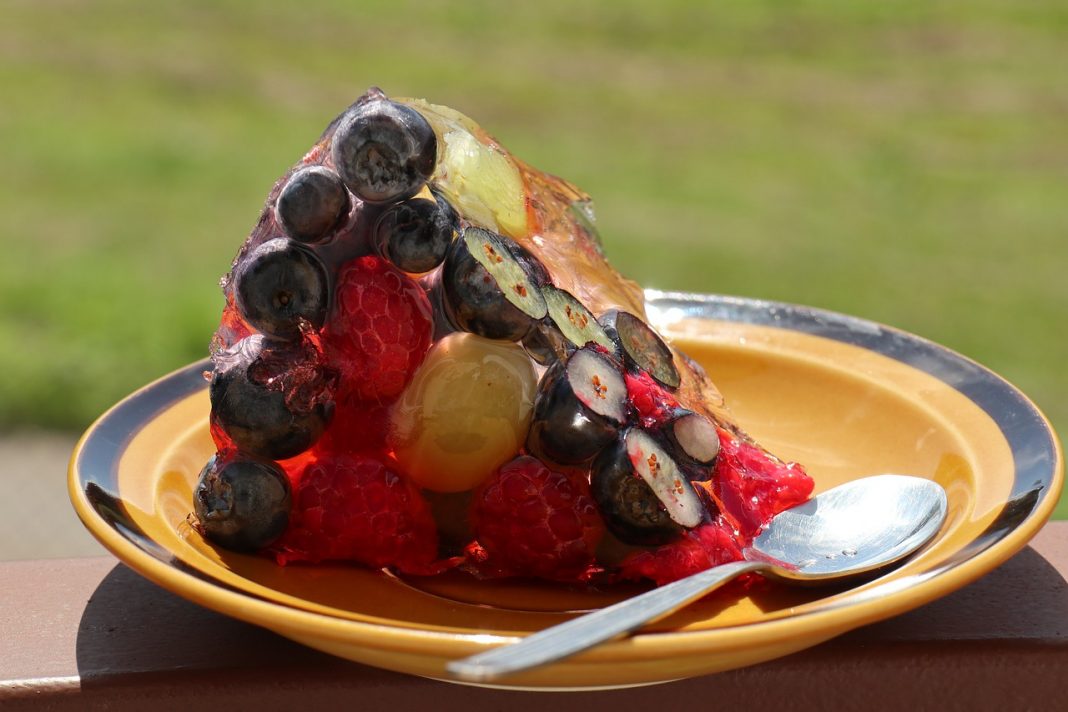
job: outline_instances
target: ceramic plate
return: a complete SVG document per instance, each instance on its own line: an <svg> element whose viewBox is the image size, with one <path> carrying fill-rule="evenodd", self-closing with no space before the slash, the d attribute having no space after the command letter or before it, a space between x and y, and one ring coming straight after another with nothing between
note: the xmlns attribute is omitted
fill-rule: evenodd
<svg viewBox="0 0 1068 712"><path fill-rule="evenodd" d="M515 676L504 684L528 688L591 688L662 682L756 663L806 648L856 627L906 611L945 594L988 572L1024 546L1051 514L1063 483L1063 458L1047 420L1024 395L990 371L934 343L868 321L804 307L725 297L649 292L649 316L708 372L724 393L739 423L773 453L805 464L820 491L856 477L885 472L917 475L939 481L949 494L949 518L934 541L900 567L872 581L839 590L768 587L705 599L637 634L548 667ZM123 562L160 585L201 605L270 629L309 646L356 661L418 675L441 678L447 661L479 652L631 594L635 588L595 592L551 585L478 582L459 574L430 579L406 579L347 566L279 567L265 559L214 550L186 524L195 479L214 450L207 428L209 405L203 372L211 366L201 361L143 388L108 411L84 435L72 458L68 487L76 510L90 531Z"/></svg>

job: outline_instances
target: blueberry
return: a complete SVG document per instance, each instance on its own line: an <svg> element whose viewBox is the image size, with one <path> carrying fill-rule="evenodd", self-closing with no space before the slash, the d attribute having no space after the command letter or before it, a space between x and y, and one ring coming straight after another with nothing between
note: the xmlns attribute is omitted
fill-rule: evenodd
<svg viewBox="0 0 1068 712"><path fill-rule="evenodd" d="M602 451L591 467L591 491L607 528L622 542L638 545L656 545L666 543L678 537L681 531L694 527L707 519L708 512L685 474L660 441L650 433L635 427L628 430L612 445Z"/></svg>
<svg viewBox="0 0 1068 712"><path fill-rule="evenodd" d="M665 430L671 441L677 446L677 450L688 464L699 466L705 471L714 464L720 449L720 442L717 427L707 416L688 411L683 411L672 419Z"/></svg>
<svg viewBox="0 0 1068 712"><path fill-rule="evenodd" d="M540 287L547 306L547 316L535 325L523 339L523 346L537 362L548 366L558 360L563 360L576 349L591 343L598 345L608 352L618 356L618 345L613 341L591 312L576 298L568 292L548 283Z"/></svg>
<svg viewBox="0 0 1068 712"><path fill-rule="evenodd" d="M507 242L509 249L513 256L533 283L540 288L553 283L548 270L540 260L529 250L517 242L509 240Z"/></svg>
<svg viewBox="0 0 1068 712"><path fill-rule="evenodd" d="M448 249L459 229L458 220L451 206L442 197L436 196L434 200L415 198L393 205L379 219L375 228L375 236L383 255L397 267L406 272L416 274L428 272L442 263Z"/></svg>
<svg viewBox="0 0 1068 712"><path fill-rule="evenodd" d="M375 98L356 105L340 123L333 137L332 157L340 177L352 192L366 202L378 203L404 199L415 195L432 175L436 160L436 136L426 119L414 109L382 98Z"/></svg>
<svg viewBox="0 0 1068 712"><path fill-rule="evenodd" d="M620 310L612 310L603 314L600 320L609 337L618 343L622 349L625 362L629 367L643 370L664 386L670 389L678 388L681 380L670 349L662 339L640 318L628 312Z"/></svg>
<svg viewBox="0 0 1068 712"><path fill-rule="evenodd" d="M610 351L615 351L617 346L591 312L570 293L551 285L546 285L541 288L547 305L548 316L571 345L577 349L592 342L601 346Z"/></svg>
<svg viewBox="0 0 1068 712"><path fill-rule="evenodd" d="M549 367L558 361L563 360L574 350L574 346L566 339L559 329L551 319L543 319L532 327L522 340L522 345L530 357L540 364Z"/></svg>
<svg viewBox="0 0 1068 712"><path fill-rule="evenodd" d="M300 345L271 344L261 335L252 335L215 357L215 368L209 387L212 421L219 426L242 451L274 460L285 459L303 452L318 440L328 424L333 411L331 374L307 358Z"/></svg>
<svg viewBox="0 0 1068 712"><path fill-rule="evenodd" d="M213 542L230 550L241 552L255 552L270 544L283 533L288 523L291 501L291 488L286 475L276 463L243 455L239 455L232 459L223 460L217 456L212 458L201 472L194 494L194 510L204 535Z"/></svg>
<svg viewBox="0 0 1068 712"><path fill-rule="evenodd" d="M575 351L565 362L557 362L542 377L536 397L533 417L527 440L527 449L535 455L562 465L582 463L592 458L615 439L620 428L627 418L627 389L619 366L611 357L589 347Z"/></svg>
<svg viewBox="0 0 1068 712"><path fill-rule="evenodd" d="M528 269L514 254L512 241L482 228L468 227L453 243L446 257L442 273L443 302L450 320L460 329L488 338L520 341L535 323L547 314L545 299Z"/></svg>
<svg viewBox="0 0 1068 712"><path fill-rule="evenodd" d="M290 237L303 242L315 242L326 236L336 224L348 205L348 194L341 180L336 173L322 166L310 166L297 171L290 177L278 198L276 212L279 222Z"/></svg>
<svg viewBox="0 0 1068 712"><path fill-rule="evenodd" d="M312 251L287 238L276 238L263 243L253 250L236 268L234 282L235 299L238 308L248 323L263 333L280 338L293 338L299 334L302 320L317 329L324 324L328 305L328 285L325 267Z"/></svg>

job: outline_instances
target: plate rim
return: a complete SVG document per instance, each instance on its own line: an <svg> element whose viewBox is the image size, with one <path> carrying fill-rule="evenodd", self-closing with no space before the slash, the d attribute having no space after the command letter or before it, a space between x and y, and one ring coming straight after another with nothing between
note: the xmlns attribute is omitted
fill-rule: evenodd
<svg viewBox="0 0 1068 712"><path fill-rule="evenodd" d="M773 620L742 623L710 630L686 630L641 634L600 646L569 662L576 666L646 659L644 652L651 644L661 651L729 650L741 641L751 646L782 639L784 629L792 639L826 633L812 644L867 623L896 615L947 594L985 574L1023 548L1051 516L1063 486L1064 464L1060 444L1046 416L1026 395L1007 380L969 358L925 338L866 319L814 307L738 296L645 290L651 317L665 321L693 316L794 330L866 347L864 339L889 339L918 344L952 363L964 365L1001 390L1011 393L1045 437L1050 460L1048 478L1026 490L1020 482L1016 450L1013 454L1016 467L1012 496L1025 496L1041 484L1030 507L965 556L960 552L942 566L898 580L906 590L923 582L922 597L895 596L877 586L831 606ZM76 512L90 532L122 562L163 587L213 609L280 632L280 625L297 639L304 632L341 643L361 645L373 640L372 648L451 657L474 652L517 638L507 635L446 632L352 620L288 606L230 587L204 574L171 564L145 550L103 517L88 492L92 482L84 481L86 451L101 439L104 426L140 400L176 385L190 386L211 363L204 358L149 383L112 406L85 431L72 452L68 473L68 491ZM137 431L133 429L121 443L110 433L106 444L120 454ZM983 404L964 393L993 418L1004 436L1002 424ZM901 361L899 357L878 349L870 349ZM851 335L863 343L844 338Z"/></svg>

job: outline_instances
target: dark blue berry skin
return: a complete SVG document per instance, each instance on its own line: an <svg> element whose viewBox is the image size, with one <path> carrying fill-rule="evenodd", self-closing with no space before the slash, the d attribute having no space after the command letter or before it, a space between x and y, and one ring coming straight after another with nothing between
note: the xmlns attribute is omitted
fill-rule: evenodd
<svg viewBox="0 0 1068 712"><path fill-rule="evenodd" d="M445 260L441 276L443 302L448 318L459 329L492 339L521 341L534 325L536 318L520 309L507 298L501 286L485 267L473 256L466 240L462 237L453 241ZM526 265L514 256L511 240L479 229L480 234L491 236L486 244L491 244L501 257L516 266L515 272L523 274L526 282L522 288L524 293L537 289ZM544 299L537 320L545 315Z"/></svg>
<svg viewBox="0 0 1068 712"><path fill-rule="evenodd" d="M719 440L714 423L708 418L683 408L679 408L662 428L662 437L671 447L677 463L685 470L691 481L705 481L710 480L719 451ZM700 431L686 433L682 426L689 420L700 421ZM687 442L687 434L692 441L696 438L697 442Z"/></svg>
<svg viewBox="0 0 1068 712"><path fill-rule="evenodd" d="M381 98L372 98L356 105L340 122L333 137L332 156L339 175L349 190L366 202L381 203L405 199L415 195L432 175L436 161L437 141L433 130L424 117L412 108Z"/></svg>
<svg viewBox="0 0 1068 712"><path fill-rule="evenodd" d="M534 325L525 336L522 341L522 345L530 357L540 364L546 366L550 366L566 357L568 353L574 350L574 345L569 342L551 320L547 318Z"/></svg>
<svg viewBox="0 0 1068 712"><path fill-rule="evenodd" d="M646 482L635 471L625 444L625 437L619 437L595 459L591 468L591 492L608 530L622 542L635 545L652 546L668 543L676 539L683 529L672 520L666 509Z"/></svg>
<svg viewBox="0 0 1068 712"><path fill-rule="evenodd" d="M552 280L547 268L544 265L535 255L526 248L517 242L509 241L508 246L513 256L522 266L531 279L535 286L540 287L552 284Z"/></svg>
<svg viewBox="0 0 1068 712"><path fill-rule="evenodd" d="M339 176L329 169L322 166L310 166L297 171L289 178L278 199L276 209L279 222L290 237L301 242L315 242L326 236L337 224L341 215L347 212L349 201L347 192Z"/></svg>
<svg viewBox="0 0 1068 712"><path fill-rule="evenodd" d="M457 216L451 207L443 198L436 196L434 200L414 198L392 206L380 217L375 229L376 239L383 255L397 267L405 272L416 274L428 272L442 263L459 227Z"/></svg>
<svg viewBox="0 0 1068 712"><path fill-rule="evenodd" d="M610 338L619 345L624 357L624 362L629 368L646 372L662 385L672 390L678 388L681 381L679 373L674 364L673 355L666 343L640 318L628 312L620 310L610 310L601 316L599 320Z"/></svg>
<svg viewBox="0 0 1068 712"><path fill-rule="evenodd" d="M282 339L291 339L299 336L301 323L306 322L318 330L324 323L329 303L329 287L325 267L312 251L287 238L276 238L263 243L245 257L235 270L234 281L234 294L237 307L248 323L265 334Z"/></svg>
<svg viewBox="0 0 1068 712"><path fill-rule="evenodd" d="M565 362L559 360L542 376L536 396L533 415L526 443L527 450L536 456L562 465L579 464L590 460L614 440L619 432L619 424L604 416L594 412L579 400L569 380Z"/></svg>
<svg viewBox="0 0 1068 712"><path fill-rule="evenodd" d="M294 411L287 402L284 391L269 386L259 372L266 360L297 365L302 357L298 347L274 346L268 351L264 337L253 335L242 340L232 348L216 357L216 367L210 382L211 418L242 451L273 460L281 460L300 454L316 442L325 430L333 414L333 402L311 404L305 411Z"/></svg>
<svg viewBox="0 0 1068 712"><path fill-rule="evenodd" d="M278 465L272 462L239 454L231 458L213 457L202 471L194 492L194 511L204 535L213 542L229 550L240 552L255 552L269 545L283 533L288 523L291 504L291 488L287 477Z"/></svg>

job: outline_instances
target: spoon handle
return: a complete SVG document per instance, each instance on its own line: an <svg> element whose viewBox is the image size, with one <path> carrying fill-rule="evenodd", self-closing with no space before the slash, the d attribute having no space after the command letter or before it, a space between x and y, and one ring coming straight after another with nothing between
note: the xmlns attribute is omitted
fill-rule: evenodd
<svg viewBox="0 0 1068 712"><path fill-rule="evenodd" d="M453 678L474 682L485 682L501 676L557 661L615 637L635 630L646 624L664 617L742 574L768 568L768 564L757 561L740 561L714 567L607 607L535 633L517 642L446 664L446 670Z"/></svg>

